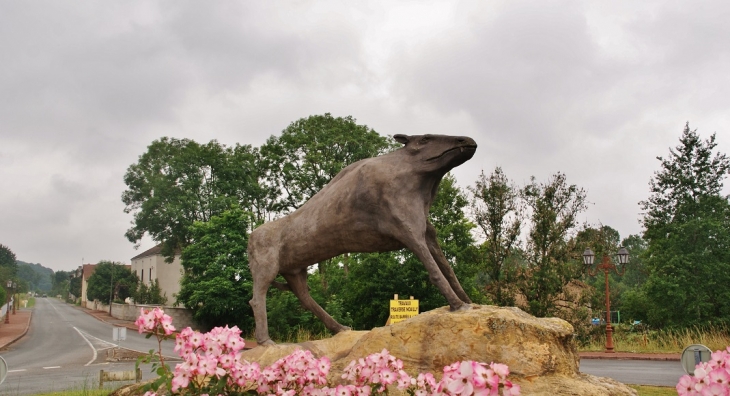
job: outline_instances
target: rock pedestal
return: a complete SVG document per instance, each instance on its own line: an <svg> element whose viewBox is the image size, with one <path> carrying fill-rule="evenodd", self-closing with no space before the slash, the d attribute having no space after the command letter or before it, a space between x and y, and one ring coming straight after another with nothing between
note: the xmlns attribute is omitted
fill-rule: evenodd
<svg viewBox="0 0 730 396"><path fill-rule="evenodd" d="M243 359L257 362L264 367L300 348L311 351L316 357L328 356L332 363L330 378L331 383L338 383L343 370L351 361L385 349L404 362L404 369L412 375L422 372L431 372L439 379L445 366L456 361L473 360L487 363L496 362L507 364L511 372L509 380L522 386L522 395L637 395L633 389L612 379L579 373L579 359L573 338L573 327L565 321L555 318L536 318L517 308L473 305L473 309L452 312L446 307L427 312L403 322L367 331L347 331L328 339L297 344L283 344L266 347L257 347L243 353Z"/></svg>

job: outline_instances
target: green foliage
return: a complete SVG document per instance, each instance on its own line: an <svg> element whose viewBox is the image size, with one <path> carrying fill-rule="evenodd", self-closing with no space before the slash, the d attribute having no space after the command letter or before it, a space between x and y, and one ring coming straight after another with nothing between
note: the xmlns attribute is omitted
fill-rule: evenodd
<svg viewBox="0 0 730 396"><path fill-rule="evenodd" d="M0 287L0 305L2 305L6 303L8 297L5 287ZM10 290L11 292L12 294L12 290Z"/></svg>
<svg viewBox="0 0 730 396"><path fill-rule="evenodd" d="M53 287L53 281L54 273L52 269L45 267L40 264L28 263L18 260L17 263L17 278L25 282L29 291L42 292L49 293Z"/></svg>
<svg viewBox="0 0 730 396"><path fill-rule="evenodd" d="M730 204L727 197L721 195L723 182L730 169L730 160L726 155L714 152L716 146L715 135L704 141L686 124L678 146L671 150L668 158L657 157L661 162L661 168L650 181L651 195L647 200L642 202L644 233L648 246L642 258L649 273L643 292L652 308L648 310L648 319L654 326L685 326L713 321L730 319L730 289L726 287L730 282Z"/></svg>
<svg viewBox="0 0 730 396"><path fill-rule="evenodd" d="M181 260L185 271L181 284L181 290L177 298L186 307L192 309L196 320L208 327L230 325L237 325L242 329L250 329L253 325L253 314L248 302L251 298L252 279L248 266L247 249L250 214L233 204L229 209L211 217L208 222L195 222L190 229L191 240L195 241L183 250Z"/></svg>
<svg viewBox="0 0 730 396"><path fill-rule="evenodd" d="M503 306L514 305L515 300L514 281L515 274L514 267L508 265L515 260L509 260L520 246L519 239L523 217L520 198L519 189L511 184L499 166L488 177L482 172L476 182L474 187L469 188L473 195L471 207L475 222L486 240L478 249L479 256L483 270L482 282L485 286L485 291L490 299L497 305Z"/></svg>
<svg viewBox="0 0 730 396"><path fill-rule="evenodd" d="M88 279L87 296L88 300L98 300L106 304L110 303L111 292L113 287L113 301L122 300L132 296L132 294L136 288L138 281L137 275L132 272L130 268L121 263L106 261L102 261L97 264L93 273Z"/></svg>
<svg viewBox="0 0 730 396"><path fill-rule="evenodd" d="M81 277L75 277L70 279L69 284L69 293L78 299L81 295L81 284L82 280Z"/></svg>
<svg viewBox="0 0 730 396"><path fill-rule="evenodd" d="M11 279L15 279L17 272L17 263L15 255L10 248L0 243L0 281L4 282Z"/></svg>
<svg viewBox="0 0 730 396"><path fill-rule="evenodd" d="M167 296L163 294L157 279L154 279L149 287L143 282L139 282L139 284L133 295L134 302L139 304L162 305L167 304Z"/></svg>
<svg viewBox="0 0 730 396"><path fill-rule="evenodd" d="M330 113L300 119L292 123L282 132L281 136L271 136L261 148L262 167L268 170L266 181L277 190L277 197L274 209L281 212L293 211L321 189L346 166L357 161L384 153L393 147L387 139L365 125L358 125L352 116L334 118Z"/></svg>
<svg viewBox="0 0 730 396"><path fill-rule="evenodd" d="M524 254L526 267L521 272L517 287L527 300L527 312L539 317L560 315L558 300L571 299L571 296L564 294L565 287L573 280L581 277L581 263L571 243L570 237L577 225L577 215L586 209L586 195L584 190L574 185L568 185L565 174L557 173L546 183L537 183L533 177L531 183L524 187L522 194L530 213L529 217L531 225L527 237L527 242Z"/></svg>
<svg viewBox="0 0 730 396"><path fill-rule="evenodd" d="M166 137L152 143L138 161L127 169L124 180L128 188L122 195L126 213L134 213L133 227L126 232L126 238L137 244L146 233L163 246L162 253L171 262L175 253L192 242L191 227L195 221L205 222L229 208L231 204L236 204L260 215L263 220L266 202L266 191L258 185L258 151L248 146L237 146L230 148L213 141L203 145L187 139L180 140Z"/></svg>

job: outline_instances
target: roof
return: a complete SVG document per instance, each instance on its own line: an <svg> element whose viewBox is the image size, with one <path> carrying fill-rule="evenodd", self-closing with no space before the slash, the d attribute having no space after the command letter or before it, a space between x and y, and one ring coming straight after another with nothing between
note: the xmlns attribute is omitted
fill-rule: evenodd
<svg viewBox="0 0 730 396"><path fill-rule="evenodd" d="M147 250L136 256L131 259L132 260L140 259L145 257L157 255L161 254L162 246L163 245L159 244L154 247Z"/></svg>
<svg viewBox="0 0 730 396"><path fill-rule="evenodd" d="M95 270L96 266L96 264L83 264L82 280L83 279L88 279L92 275Z"/></svg>

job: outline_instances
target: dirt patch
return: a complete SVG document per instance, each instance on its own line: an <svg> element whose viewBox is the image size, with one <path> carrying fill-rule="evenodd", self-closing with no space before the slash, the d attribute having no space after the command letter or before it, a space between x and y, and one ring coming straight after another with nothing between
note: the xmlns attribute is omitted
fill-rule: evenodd
<svg viewBox="0 0 730 396"><path fill-rule="evenodd" d="M144 356L147 354L136 351L124 348L111 348L106 350L106 356L105 361L108 362L133 361L136 361L138 357Z"/></svg>

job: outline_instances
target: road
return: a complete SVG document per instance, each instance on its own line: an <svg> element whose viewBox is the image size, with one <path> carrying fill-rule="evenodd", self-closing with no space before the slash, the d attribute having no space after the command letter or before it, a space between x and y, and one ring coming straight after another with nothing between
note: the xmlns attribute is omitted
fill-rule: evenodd
<svg viewBox="0 0 730 396"><path fill-rule="evenodd" d="M134 362L110 363L106 361L107 351L117 345L112 339L112 326L96 319L77 308L52 298L37 298L30 328L26 336L2 352L2 356L8 362L9 372L5 381L0 387L0 395L26 395L78 388L78 389L98 387L99 370L112 371L134 370ZM157 340L148 339L132 330L127 330L127 339L121 342L121 347L143 352L157 348ZM168 341L163 347L163 353L167 356L174 356L173 341ZM149 367L143 367L143 379L153 378Z"/></svg>
<svg viewBox="0 0 730 396"><path fill-rule="evenodd" d="M678 361L622 360L589 359L582 359L580 363L580 371L589 374L605 377L609 377L626 384L669 386L674 387L678 382L680 377L685 373Z"/></svg>
<svg viewBox="0 0 730 396"><path fill-rule="evenodd" d="M112 325L97 320L79 309L55 299L38 298L34 310L34 315L28 334L1 353L10 367L6 381L0 387L0 396L11 395L30 395L61 390L90 388L98 386L99 370L120 371L133 370L134 362L106 363L106 352L116 344L112 339ZM680 376L684 374L678 362L668 361L582 359L580 367L582 372L599 376L610 377L627 384L675 386ZM122 347L142 352L157 348L156 340L148 339L132 330L127 330L127 340L121 342ZM163 347L163 354L174 357L173 344L170 340ZM143 379L154 377L148 366L143 368ZM111 385L118 388L119 382Z"/></svg>

